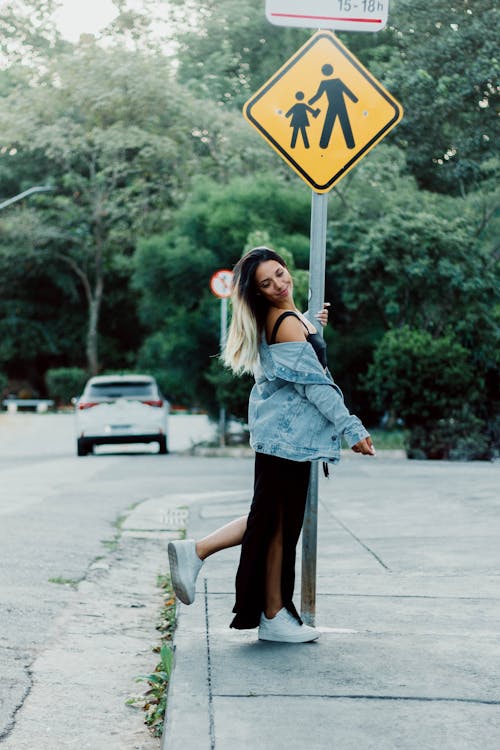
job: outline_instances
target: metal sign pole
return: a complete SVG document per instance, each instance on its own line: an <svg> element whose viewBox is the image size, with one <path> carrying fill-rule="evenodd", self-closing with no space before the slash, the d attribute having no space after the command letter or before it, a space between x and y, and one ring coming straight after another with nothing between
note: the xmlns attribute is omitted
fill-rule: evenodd
<svg viewBox="0 0 500 750"><path fill-rule="evenodd" d="M311 467L311 474L302 535L302 574L301 597L301 616L306 624L313 626L315 621L316 599L317 522L318 510L318 462L314 461ZM313 192L311 206L310 257L309 274L309 312L312 317L321 310L324 302L326 254L326 238L328 193L320 194ZM321 326L318 324L318 330L322 334Z"/></svg>
<svg viewBox="0 0 500 750"><path fill-rule="evenodd" d="M210 288L213 294L221 300L220 313L220 352L222 353L226 345L228 309L227 298L230 297L233 281L233 272L227 269L220 269L213 274L210 280ZM224 403L219 406L219 446L225 447L226 423L226 409Z"/></svg>

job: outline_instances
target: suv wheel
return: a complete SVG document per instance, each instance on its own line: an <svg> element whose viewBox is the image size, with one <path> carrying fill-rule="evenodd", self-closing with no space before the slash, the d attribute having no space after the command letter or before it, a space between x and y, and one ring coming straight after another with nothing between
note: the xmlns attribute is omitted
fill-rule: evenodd
<svg viewBox="0 0 500 750"><path fill-rule="evenodd" d="M83 438L78 438L77 441L77 455L80 456L86 456L91 450L91 446L88 442L88 441Z"/></svg>
<svg viewBox="0 0 500 750"><path fill-rule="evenodd" d="M159 454L164 455L168 453L167 440L166 436L164 435L159 438L158 442L159 446Z"/></svg>

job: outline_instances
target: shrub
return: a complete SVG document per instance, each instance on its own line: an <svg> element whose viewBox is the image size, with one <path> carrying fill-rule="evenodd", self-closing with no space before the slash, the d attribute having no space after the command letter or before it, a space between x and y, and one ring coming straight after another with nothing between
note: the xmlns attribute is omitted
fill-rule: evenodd
<svg viewBox="0 0 500 750"><path fill-rule="evenodd" d="M472 414L465 406L461 411L452 416L428 422L424 425L416 425L408 433L406 444L408 458L421 459L479 460L492 458L491 444L488 437L484 422Z"/></svg>
<svg viewBox="0 0 500 750"><path fill-rule="evenodd" d="M237 376L233 375L230 370L224 367L218 358L213 358L210 363L206 376L207 381L213 386L215 399L210 405L209 410L210 415L214 418L217 416L219 407L224 404L228 415L245 422L248 417L248 402L250 391L253 385L253 379L250 375Z"/></svg>
<svg viewBox="0 0 500 750"><path fill-rule="evenodd" d="M407 428L448 417L451 411L461 407L465 400L470 401L478 398L474 386L474 374L469 359L469 353L451 334L435 339L429 332L405 327L389 330L382 338L374 354L374 360L368 371L368 381L375 394L378 406L384 410L392 411L403 418Z"/></svg>
<svg viewBox="0 0 500 750"><path fill-rule="evenodd" d="M88 377L86 371L81 368L75 367L49 369L46 373L45 380L49 396L59 405L64 404L69 404L72 398L80 395Z"/></svg>
<svg viewBox="0 0 500 750"><path fill-rule="evenodd" d="M377 348L368 375L370 386L374 391L378 406L394 413L403 419L408 432L406 445L408 458L424 458L462 460L487 459L493 456L493 445L486 422L477 416L480 401L469 353L450 333L436 339L427 331L411 329L407 326L386 332Z"/></svg>

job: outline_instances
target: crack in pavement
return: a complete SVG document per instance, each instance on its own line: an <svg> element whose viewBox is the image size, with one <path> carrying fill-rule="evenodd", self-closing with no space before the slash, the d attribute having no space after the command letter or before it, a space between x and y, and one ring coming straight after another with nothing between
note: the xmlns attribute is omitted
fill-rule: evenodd
<svg viewBox="0 0 500 750"><path fill-rule="evenodd" d="M33 674L32 667L34 660L29 665L23 665L23 671L27 679L27 684L19 701L14 707L11 712L10 718L4 728L0 728L0 742L7 738L13 731L16 725L16 718L19 711L21 710L33 687ZM13 687L16 687L19 683L19 679L12 679Z"/></svg>

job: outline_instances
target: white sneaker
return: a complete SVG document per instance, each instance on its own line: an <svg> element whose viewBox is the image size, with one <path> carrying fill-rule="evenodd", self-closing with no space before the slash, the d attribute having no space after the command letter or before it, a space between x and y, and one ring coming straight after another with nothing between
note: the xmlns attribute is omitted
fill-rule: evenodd
<svg viewBox="0 0 500 750"><path fill-rule="evenodd" d="M319 637L320 633L314 628L300 623L284 606L272 619L268 619L262 612L258 634L259 640L294 643L307 642L315 640Z"/></svg>
<svg viewBox="0 0 500 750"><path fill-rule="evenodd" d="M196 580L203 563L196 553L196 546L194 540L181 540L168 543L168 552L172 584L175 592L180 601L187 605L192 603L195 598L195 588Z"/></svg>

